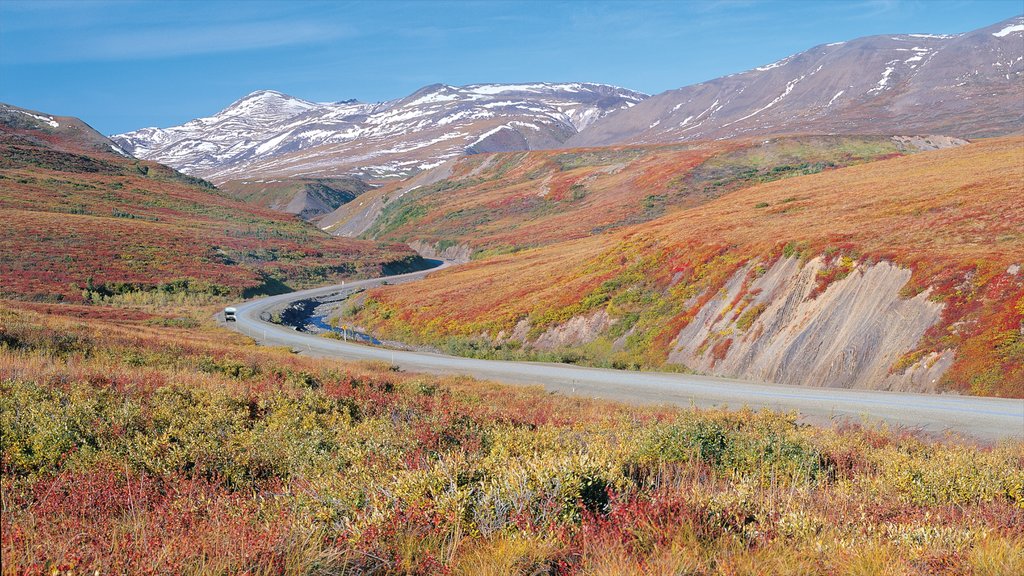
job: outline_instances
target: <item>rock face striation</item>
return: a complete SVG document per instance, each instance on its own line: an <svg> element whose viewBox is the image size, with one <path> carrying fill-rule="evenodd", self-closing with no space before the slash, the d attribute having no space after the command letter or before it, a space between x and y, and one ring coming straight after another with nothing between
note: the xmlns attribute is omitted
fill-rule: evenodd
<svg viewBox="0 0 1024 576"><path fill-rule="evenodd" d="M658 94L631 108L608 115L566 142L565 146L598 146L628 143L660 143L728 138L746 135L793 133L947 134L962 137L996 135L1024 129L1024 18L1017 17L968 33L956 35L907 34L875 36L817 46L806 51L748 71Z"/></svg>
<svg viewBox="0 0 1024 576"><path fill-rule="evenodd" d="M646 98L645 94L621 88L593 83L537 83L533 84L481 84L458 87L439 84L427 86L405 98L372 104L351 100L333 103L315 103L270 90L253 92L214 115L169 128L145 128L111 137L122 147L138 157L162 162L219 184L228 180L353 175L369 180L410 176L466 153L474 153L553 148L612 111L632 106Z"/></svg>
<svg viewBox="0 0 1024 576"><path fill-rule="evenodd" d="M797 258L781 258L751 282L746 283L754 264L748 265L734 275L720 293L705 304L691 322L679 332L668 361L703 372L768 382L814 386L924 391L934 391L938 379L952 362L952 352L920 359L904 371L893 370L903 355L912 350L927 330L938 322L944 305L928 301L928 291L905 299L899 293L909 280L912 272L885 262L858 265L847 277L832 283L822 292L814 297L817 274L824 269L821 259L814 259L801 266Z"/></svg>

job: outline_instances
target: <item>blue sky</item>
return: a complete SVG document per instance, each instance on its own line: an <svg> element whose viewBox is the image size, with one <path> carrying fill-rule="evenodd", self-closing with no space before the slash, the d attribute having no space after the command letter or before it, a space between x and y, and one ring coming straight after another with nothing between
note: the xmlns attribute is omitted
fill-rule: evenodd
<svg viewBox="0 0 1024 576"><path fill-rule="evenodd" d="M1023 0L893 0L765 2L749 0L693 2L426 2L329 2L64 0L0 1L0 101L55 114L78 116L107 134L149 126L168 126L213 113L253 90L270 88L314 101L359 100L376 101L402 97L427 84L540 81L593 81L656 93L758 66L823 43L883 33L957 33L979 28L1022 13Z"/></svg>

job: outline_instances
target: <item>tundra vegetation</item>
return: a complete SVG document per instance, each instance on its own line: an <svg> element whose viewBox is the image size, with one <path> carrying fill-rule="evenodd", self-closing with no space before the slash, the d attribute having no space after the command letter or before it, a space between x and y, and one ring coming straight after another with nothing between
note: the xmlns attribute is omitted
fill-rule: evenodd
<svg viewBox="0 0 1024 576"><path fill-rule="evenodd" d="M7 129L0 131L0 243L0 296L67 302L207 303L229 295L238 296L312 286L347 277L379 275L383 271L413 267L419 259L408 247L332 237L292 216L246 204L218 191L208 183L181 174L164 166L108 153L65 151L50 147L68 143L48 144L36 130L29 139Z"/></svg>
<svg viewBox="0 0 1024 576"><path fill-rule="evenodd" d="M1024 140L1019 136L979 141L962 147L896 157L776 181L774 168L751 175L750 165L766 165L751 149L740 149L704 160L683 179L689 182L730 182L710 189L746 186L720 196L707 196L696 206L679 205L666 214L643 224L528 249L520 244L514 254L496 254L435 275L415 285L371 289L351 320L386 338L426 344L469 356L553 360L626 368L686 369L667 362L678 334L712 299L724 297L726 284L745 268L744 288L782 257L821 262L807 299L819 298L832 284L884 261L913 272L898 296L906 299L924 293L929 301L942 305L941 318L889 369L895 373L950 352L954 358L938 389L982 395L1024 397L1024 206L1020 202L1020 184L1024 179ZM708 337L701 352L724 358L737 335L752 327L760 313L753 293L745 288L723 311L736 317L730 329ZM542 333L602 312L611 322L578 343L552 348L533 346ZM494 183L488 194L519 202L521 184ZM467 233L453 228L449 237L488 243L483 227ZM519 219L523 230L562 220L530 218ZM646 172L635 165L615 177L633 180ZM552 234L575 234L572 224L552 226ZM817 160L782 172L817 171ZM578 213L566 212L573 222L586 222ZM530 232L521 242L546 237Z"/></svg>
<svg viewBox="0 0 1024 576"><path fill-rule="evenodd" d="M462 378L404 374L384 365L321 361L266 347L213 325L214 303L275 283L318 283L344 274L377 271L411 257L401 248L327 238L295 219L241 204L166 168L116 156L49 149L44 138L3 134L0 192L0 401L0 571L5 575L186 574L473 574L1024 574L1024 442L976 446L967 440L850 422L829 428L800 425L794 415L764 412L637 407L552 395L536 387L508 387ZM600 308L638 328L652 323L650 314L671 317L676 297L702 280L715 287L761 245L720 231L736 224L712 201L705 226L681 247L662 240L672 221L656 219L648 236L629 229L555 250L529 250L492 260L522 285L506 296L535 308L532 331ZM1006 209L1000 160L1018 140L994 142L968 164L987 184L967 189L977 198L969 213L928 184L929 164L910 176L924 185L918 196L871 204L867 211L896 214L933 229L937 245L976 267L971 285L940 273L951 261L920 252L915 290L943 277L958 291L934 290L957 304L951 327L1001 309L1001 324L982 320L974 332L936 335L981 350L973 360L995 370L996 383L1019 363L1006 327L1019 316L1019 284L996 273L995 265L1019 254L1020 208ZM765 186L733 211L811 231L801 239L772 227L768 248L790 257L829 249L831 237L815 230L816 192ZM488 291L461 294L462 317L452 319L435 301L443 292L430 280L422 285L426 312L441 313L440 334L455 334L492 313L497 326L513 327L522 315L493 304ZM391 291L380 291L354 315L416 325L415 308L398 308ZM833 281L857 260L880 255L878 246L848 230L857 250L835 251ZM954 219L973 222L983 249L950 238L963 230L942 224ZM480 290L483 261L456 271L466 290ZM600 196L598 187L566 185L567 200L586 203ZM856 178L827 185L855 205ZM655 350L658 334L637 329L637 350ZM558 160L567 167L603 161L597 152ZM892 245L913 265L907 236L895 232ZM1009 356L1006 364L990 363L992 337ZM654 214L664 202L652 197L641 208ZM498 167L509 174L522 158L512 157ZM876 230L906 222L882 219L873 224ZM860 216L850 221L851 231L867 226ZM754 322L754 305L740 323Z"/></svg>
<svg viewBox="0 0 1024 576"><path fill-rule="evenodd" d="M1010 575L1024 572L1024 443L978 447L956 438L922 438L909 431L850 423L833 428L802 426L789 414L634 407L547 394L540 388L498 386L465 378L410 375L372 364L347 364L299 357L283 349L262 348L207 321L211 309L95 306L4 301L0 306L0 444L3 574L43 574L936 574Z"/></svg>
<svg viewBox="0 0 1024 576"><path fill-rule="evenodd" d="M540 151L471 155L460 159L447 179L417 188L386 204L381 216L366 233L368 238L435 243L457 241L472 246L476 258L578 238L649 221L680 208L697 206L726 193L756 183L788 178L910 153L907 147L888 137L812 136L758 140Z"/></svg>

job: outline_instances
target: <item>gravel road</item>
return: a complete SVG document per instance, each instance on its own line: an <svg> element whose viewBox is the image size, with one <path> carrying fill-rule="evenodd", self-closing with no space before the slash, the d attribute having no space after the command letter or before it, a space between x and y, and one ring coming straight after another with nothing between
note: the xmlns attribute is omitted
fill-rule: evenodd
<svg viewBox="0 0 1024 576"><path fill-rule="evenodd" d="M934 434L952 432L985 442L1009 438L1024 438L1024 400L809 387L758 383L726 378L668 373L624 371L544 363L483 360L428 353L400 351L327 339L261 320L260 314L295 300L328 294L341 288L369 288L385 282L396 283L413 281L450 264L442 263L439 267L429 270L296 292L254 300L237 305L237 321L231 326L265 345L282 345L310 355L351 360L377 360L390 363L410 372L469 375L481 379L513 384L540 384L550 391L564 394L642 404L666 404L688 407L770 408L774 410L798 412L802 421L821 425L845 419L868 422L883 421L892 425Z"/></svg>

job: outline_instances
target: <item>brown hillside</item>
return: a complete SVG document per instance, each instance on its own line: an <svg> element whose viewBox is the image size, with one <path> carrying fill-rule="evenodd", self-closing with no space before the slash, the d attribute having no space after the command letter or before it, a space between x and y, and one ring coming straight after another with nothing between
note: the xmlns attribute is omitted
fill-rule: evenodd
<svg viewBox="0 0 1024 576"><path fill-rule="evenodd" d="M5 106L0 124L0 262L0 294L9 297L55 300L103 299L139 293L226 295L323 283L336 277L380 273L383 268L415 265L418 259L408 248L332 237L290 215L251 206L222 194L206 182L183 175L165 166L124 156L111 149L108 141L79 120L49 116Z"/></svg>
<svg viewBox="0 0 1024 576"><path fill-rule="evenodd" d="M610 318L599 335L584 340L569 359L625 366L665 366L681 332L713 298L734 294L723 310L733 332L756 329L758 295L747 292L749 285L780 261L795 258L810 272L809 284L798 300L811 301L826 294L833 283L856 282L883 260L913 272L893 296L937 305L936 322L923 326L923 334L889 364L890 373L922 373L953 358L938 387L987 394L1024 396L1024 344L1021 332L1024 305L1024 209L1020 202L1024 177L1024 137L1008 137L764 184L609 235L588 238L477 262L439 274L413 287L391 287L375 291L358 319L383 334L455 347L472 339L471 349L497 354L530 352L537 337L573 318L605 312ZM701 344L701 358L726 360L739 333L715 333ZM883 310L866 310L887 322L901 322L882 315ZM864 387L888 386L879 382L863 382ZM737 290L726 289L732 277Z"/></svg>

